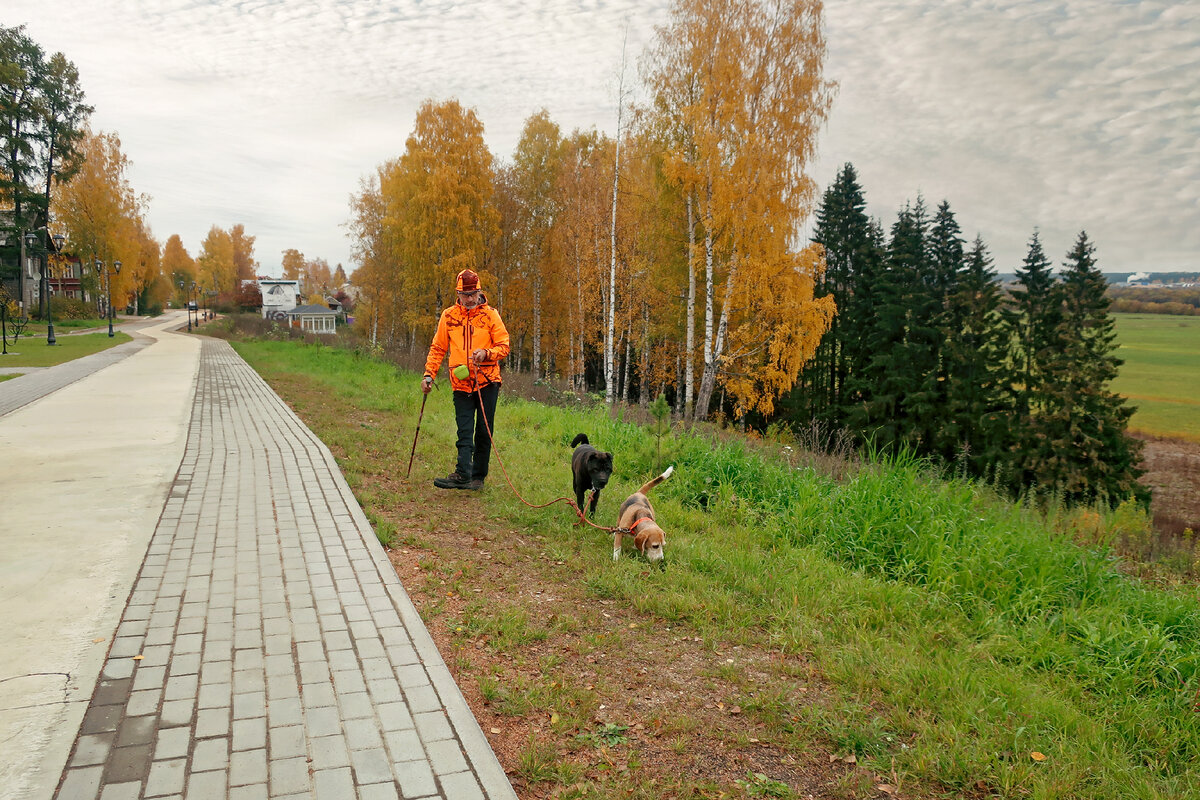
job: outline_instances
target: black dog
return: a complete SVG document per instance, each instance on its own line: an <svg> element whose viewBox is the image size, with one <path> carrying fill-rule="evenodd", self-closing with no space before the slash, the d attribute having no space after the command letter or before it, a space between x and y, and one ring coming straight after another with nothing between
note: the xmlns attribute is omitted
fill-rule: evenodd
<svg viewBox="0 0 1200 800"><path fill-rule="evenodd" d="M613 453L597 451L590 443L587 436L580 432L570 444L575 448L572 457L573 486L576 496L578 508L583 512L585 490L593 489L588 514L594 518L600 491L605 487L611 476L613 468Z"/></svg>

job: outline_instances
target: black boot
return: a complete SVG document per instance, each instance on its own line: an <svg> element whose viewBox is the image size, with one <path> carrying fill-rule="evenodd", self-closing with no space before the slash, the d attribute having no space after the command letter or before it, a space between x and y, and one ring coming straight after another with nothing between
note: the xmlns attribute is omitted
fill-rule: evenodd
<svg viewBox="0 0 1200 800"><path fill-rule="evenodd" d="M445 478L435 478L433 482L435 487L445 489L467 489L472 488L470 479L462 475L457 470L451 473Z"/></svg>

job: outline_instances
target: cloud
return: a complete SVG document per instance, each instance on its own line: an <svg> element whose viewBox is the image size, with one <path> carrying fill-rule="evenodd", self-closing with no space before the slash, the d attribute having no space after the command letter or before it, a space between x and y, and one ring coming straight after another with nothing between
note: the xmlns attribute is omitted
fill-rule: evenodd
<svg viewBox="0 0 1200 800"><path fill-rule="evenodd" d="M818 181L827 182L844 161L856 164L872 211L888 225L903 202L922 191L931 203L948 198L965 232L981 232L1004 272L1018 264L1033 228L1039 227L1049 254L1064 254L1080 229L1089 230L1104 269L1200 269L1200 226L1194 197L1200 174L1200 7L1148 2L1120 4L1095 0L1050 3L1025 0L920 3L865 0L828 4L829 72L842 86L816 170Z"/></svg>
<svg viewBox="0 0 1200 800"><path fill-rule="evenodd" d="M544 106L565 132L583 126L614 132L622 45L626 42L626 82L636 82L636 61L668 14L668 0L147 0L15 0L4 24L27 24L30 35L50 51L61 50L78 64L97 127L120 132L135 190L151 194L150 222L160 240L178 232L193 255L211 225L245 224L265 270L275 270L285 247L349 266L348 197L378 164L401 153L423 99L455 97L478 112L492 153L507 159L529 114ZM888 226L901 206L921 191L930 205L949 199L968 238L980 231L1005 272L1018 263L1035 226L1056 261L1083 227L1094 238L1104 270L1200 268L1200 152L1200 4L1098 0L832 0L826 4L829 76L841 85L812 175L824 186L846 160L857 166L873 213Z"/></svg>

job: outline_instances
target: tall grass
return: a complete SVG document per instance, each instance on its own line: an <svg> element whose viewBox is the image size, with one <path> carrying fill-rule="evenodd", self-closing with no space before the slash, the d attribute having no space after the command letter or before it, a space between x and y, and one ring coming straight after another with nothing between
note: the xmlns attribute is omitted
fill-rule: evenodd
<svg viewBox="0 0 1200 800"><path fill-rule="evenodd" d="M836 689L827 702L803 702L783 691L761 695L747 685L742 705L797 749L814 740L856 755L876 769L939 784L955 792L984 792L1003 797L1200 798L1200 603L1193 589L1150 589L1123 575L1114 557L1101 546L1082 548L1038 511L1002 501L982 486L938 480L910 457L869 463L836 479L807 466L797 467L750 443L675 432L662 440L662 458L677 470L652 496L667 537L668 567L660 572L629 558L612 564L607 536L575 525L572 511L531 508L508 490L495 461L483 507L497 520L545 535L548 547L587 561L588 591L673 626L689 626L716 640L765 647L782 659L802 658ZM579 431L616 456L616 472L601 501L600 516L614 517L619 500L661 469L655 438L644 427L602 410L551 408L501 393L496 453L518 493L535 505L569 494L569 441ZM417 376L328 348L257 343L238 347L251 361L320 381L349 406L403 416L411 427L419 404ZM425 413L420 453L427 465L448 461L453 436L449 398L434 397ZM324 437L364 436L330 426Z"/></svg>

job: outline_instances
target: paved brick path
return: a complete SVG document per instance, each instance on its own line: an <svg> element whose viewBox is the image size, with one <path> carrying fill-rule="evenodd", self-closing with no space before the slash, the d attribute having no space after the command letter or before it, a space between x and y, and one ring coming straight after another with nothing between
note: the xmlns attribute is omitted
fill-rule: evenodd
<svg viewBox="0 0 1200 800"><path fill-rule="evenodd" d="M147 797L202 799L249 798L516 798L512 789L328 450L225 342L205 340L186 450L55 797L112 800Z"/></svg>

